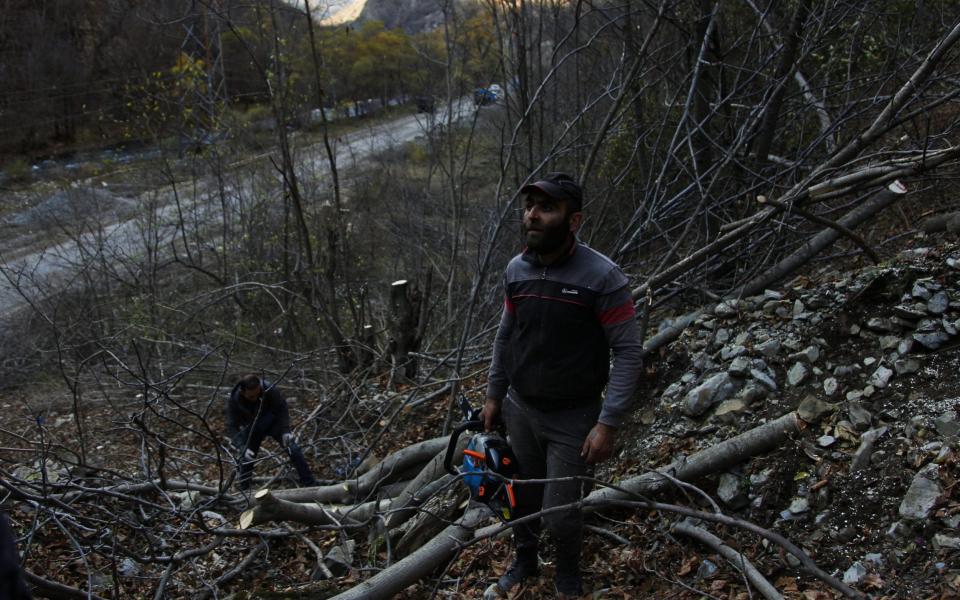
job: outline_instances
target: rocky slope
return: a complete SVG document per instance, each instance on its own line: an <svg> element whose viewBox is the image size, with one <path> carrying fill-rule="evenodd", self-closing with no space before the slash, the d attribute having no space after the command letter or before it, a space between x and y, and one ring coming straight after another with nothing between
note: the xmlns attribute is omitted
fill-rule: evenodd
<svg viewBox="0 0 960 600"><path fill-rule="evenodd" d="M687 330L658 363L657 404L639 412L644 431L622 456L646 456L644 466L631 467L627 458L611 468L620 471L663 464L663 456L703 448L797 407L811 427L790 445L741 466L737 471L718 474L704 489L719 500L725 512L775 530L803 546L823 568L864 592L885 596L955 597L960 589L960 503L957 499L960 372L960 245L918 238L924 246L907 249L887 263L845 273L826 268L813 276L797 278L784 289L721 304ZM741 542L754 548L757 540L746 537ZM780 569L767 564L771 575ZM774 548L758 549L760 556Z"/></svg>

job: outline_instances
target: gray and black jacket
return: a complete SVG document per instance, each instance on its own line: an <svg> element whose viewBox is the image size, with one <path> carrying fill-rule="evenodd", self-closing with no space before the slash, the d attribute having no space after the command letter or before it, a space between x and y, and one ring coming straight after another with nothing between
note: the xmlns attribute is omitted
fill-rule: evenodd
<svg viewBox="0 0 960 600"><path fill-rule="evenodd" d="M488 397L501 401L508 391L516 398L545 411L588 405L599 401L606 385L606 391L599 421L614 427L620 426L629 408L642 364L642 347L626 276L612 260L578 241L566 256L548 266L541 265L534 252L526 251L510 261L504 275L505 300L489 374ZM614 356L612 371L610 367L610 351Z"/></svg>
<svg viewBox="0 0 960 600"><path fill-rule="evenodd" d="M227 434L234 446L239 449L245 448L252 431L257 431L261 436L270 435L279 438L284 433L290 432L290 422L288 406L285 398L278 388L264 379L261 383L261 394L256 402L249 403L241 400L239 384L235 385L230 394L227 402L226 419Z"/></svg>

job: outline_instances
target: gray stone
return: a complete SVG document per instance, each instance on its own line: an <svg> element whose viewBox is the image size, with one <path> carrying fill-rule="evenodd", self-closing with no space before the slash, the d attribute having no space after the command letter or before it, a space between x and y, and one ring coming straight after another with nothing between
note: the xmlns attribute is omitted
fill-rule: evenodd
<svg viewBox="0 0 960 600"><path fill-rule="evenodd" d="M960 269L960 259L955 258L951 257L946 259L947 266L953 269Z"/></svg>
<svg viewBox="0 0 960 600"><path fill-rule="evenodd" d="M925 333L936 332L940 330L941 319L923 319L916 327L917 332Z"/></svg>
<svg viewBox="0 0 960 600"><path fill-rule="evenodd" d="M868 398L872 397L877 389L872 385L867 385L862 391L862 396Z"/></svg>
<svg viewBox="0 0 960 600"><path fill-rule="evenodd" d="M960 537L951 537L945 534L936 534L933 539L934 544L937 548L944 549L960 549Z"/></svg>
<svg viewBox="0 0 960 600"><path fill-rule="evenodd" d="M809 375L809 369L804 363L797 362L788 370L787 377L788 385L793 386L797 386L803 383Z"/></svg>
<svg viewBox="0 0 960 600"><path fill-rule="evenodd" d="M876 358L874 357L865 357L863 360L863 364L868 367L872 366L878 362Z"/></svg>
<svg viewBox="0 0 960 600"><path fill-rule="evenodd" d="M352 568L354 550L356 542L352 540L348 540L343 544L335 545L324 558L324 562L328 569L336 576L343 576L349 573Z"/></svg>
<svg viewBox="0 0 960 600"><path fill-rule="evenodd" d="M859 367L849 366L838 366L832 370L835 377L845 377L851 375L856 372Z"/></svg>
<svg viewBox="0 0 960 600"><path fill-rule="evenodd" d="M797 415L804 421L811 423L819 422L823 417L836 411L837 405L824 402L812 395L807 395L797 408Z"/></svg>
<svg viewBox="0 0 960 600"><path fill-rule="evenodd" d="M933 294L922 282L919 281L914 283L911 293L911 296L914 298L925 301L931 298Z"/></svg>
<svg viewBox="0 0 960 600"><path fill-rule="evenodd" d="M724 504L734 509L738 509L747 505L749 501L741 478L731 473L725 473L720 476L717 492L717 495Z"/></svg>
<svg viewBox="0 0 960 600"><path fill-rule="evenodd" d="M901 304L894 307L894 313L899 317L913 321L919 321L927 316L926 305L921 304L919 309L914 305Z"/></svg>
<svg viewBox="0 0 960 600"><path fill-rule="evenodd" d="M812 345L799 352L794 353L788 356L788 359L794 361L800 361L812 364L818 361L820 356L820 351L818 347Z"/></svg>
<svg viewBox="0 0 960 600"><path fill-rule="evenodd" d="M935 332L925 333L916 333L912 336L914 340L929 350L938 350L943 344L949 340L949 336L946 332L936 331Z"/></svg>
<svg viewBox="0 0 960 600"><path fill-rule="evenodd" d="M927 302L927 311L932 314L937 315L941 315L946 312L949 306L949 298L944 290L934 294Z"/></svg>
<svg viewBox="0 0 960 600"><path fill-rule="evenodd" d="M957 415L951 411L947 411L934 420L934 426L939 434L946 438L955 438L960 436L960 421L957 420Z"/></svg>
<svg viewBox="0 0 960 600"><path fill-rule="evenodd" d="M847 407L847 412L850 421L856 431L865 431L869 429L872 421L872 414L868 411L860 404L856 402L851 402Z"/></svg>
<svg viewBox="0 0 960 600"><path fill-rule="evenodd" d="M843 578L843 582L848 585L857 585L867 574L867 570L865 566L858 561L853 563L844 573Z"/></svg>
<svg viewBox="0 0 960 600"><path fill-rule="evenodd" d="M913 533L912 528L906 523L902 521L896 521L887 529L886 536L895 540L902 540L910 537Z"/></svg>
<svg viewBox="0 0 960 600"><path fill-rule="evenodd" d="M870 385L880 388L885 388L894 374L892 370L886 367L881 365L872 375L869 381Z"/></svg>
<svg viewBox="0 0 960 600"><path fill-rule="evenodd" d="M775 468L770 467L758 473L751 474L749 478L750 484L753 486L761 486L768 482L771 476L775 473Z"/></svg>
<svg viewBox="0 0 960 600"><path fill-rule="evenodd" d="M798 339L792 336L790 336L782 340L782 345L788 349L794 351L799 351L801 348L801 340Z"/></svg>
<svg viewBox="0 0 960 600"><path fill-rule="evenodd" d="M681 383L685 384L689 384L696 380L696 374L688 372L681 377Z"/></svg>
<svg viewBox="0 0 960 600"><path fill-rule="evenodd" d="M921 469L915 476L900 505L899 510L900 516L906 519L925 520L929 517L936 503L943 492L939 483L939 465L931 464Z"/></svg>
<svg viewBox="0 0 960 600"><path fill-rule="evenodd" d="M766 300L782 300L784 296L781 292L773 290L765 289L763 293L763 298Z"/></svg>
<svg viewBox="0 0 960 600"><path fill-rule="evenodd" d="M715 338L715 342L720 345L726 344L730 339L731 335L729 329L722 328L716 332Z"/></svg>
<svg viewBox="0 0 960 600"><path fill-rule="evenodd" d="M871 463L873 454L873 448L877 439L887 432L887 427L881 427L866 432L860 436L860 444L851 461L850 473L855 473L864 469Z"/></svg>
<svg viewBox="0 0 960 600"><path fill-rule="evenodd" d="M721 318L728 318L737 316L739 309L739 301L736 299L728 299L720 302L714 308L714 315Z"/></svg>
<svg viewBox="0 0 960 600"><path fill-rule="evenodd" d="M852 390L845 393L845 398L849 401L858 401L862 399L864 395L862 390Z"/></svg>
<svg viewBox="0 0 960 600"><path fill-rule="evenodd" d="M748 411L749 407L748 402L741 398L736 398L723 401L719 404L714 412L714 417L722 421L731 423L736 422L738 416Z"/></svg>
<svg viewBox="0 0 960 600"><path fill-rule="evenodd" d="M697 570L697 577L701 579L708 579L714 576L720 568L710 560L704 559L700 564Z"/></svg>
<svg viewBox="0 0 960 600"><path fill-rule="evenodd" d="M954 336L958 334L957 323L946 318L943 318L941 322L944 332L951 336Z"/></svg>
<svg viewBox="0 0 960 600"><path fill-rule="evenodd" d="M766 373L756 368L751 368L749 373L751 377L761 383L771 391L775 391L778 389L775 380Z"/></svg>
<svg viewBox="0 0 960 600"><path fill-rule="evenodd" d="M710 408L732 396L739 389L739 385L733 381L727 372L722 372L711 377L689 392L685 397L682 409L684 414L688 416L699 416L707 412Z"/></svg>
<svg viewBox="0 0 960 600"><path fill-rule="evenodd" d="M751 360L745 356L738 356L732 361L728 367L728 373L733 376L738 377L745 377L748 373L751 366Z"/></svg>
<svg viewBox="0 0 960 600"><path fill-rule="evenodd" d="M798 498L794 498L789 507L788 510L791 514L796 515L806 513L809 509L809 501L805 498L802 497Z"/></svg>
<svg viewBox="0 0 960 600"><path fill-rule="evenodd" d="M669 398L675 398L680 392L683 386L678 382L673 382L666 388L662 394L662 397Z"/></svg>
<svg viewBox="0 0 960 600"><path fill-rule="evenodd" d="M919 372L921 366L919 361L915 359L899 359L894 362L894 369L898 375L905 375Z"/></svg>
<svg viewBox="0 0 960 600"><path fill-rule="evenodd" d="M900 342L900 338L897 336L881 336L879 341L881 349L885 351L891 350L897 348Z"/></svg>
<svg viewBox="0 0 960 600"><path fill-rule="evenodd" d="M836 438L830 435L823 435L816 440L819 446L824 448L828 448L832 446L837 442Z"/></svg>
<svg viewBox="0 0 960 600"><path fill-rule="evenodd" d="M825 379L823 383L823 388L824 392L827 396L831 396L837 392L839 385L837 381L834 377L830 377Z"/></svg>
<svg viewBox="0 0 960 600"><path fill-rule="evenodd" d="M896 329L891 320L887 318L875 317L868 320L866 327L873 331L883 333L894 332Z"/></svg>
<svg viewBox="0 0 960 600"><path fill-rule="evenodd" d="M119 574L125 577L133 577L138 575L140 571L139 565L136 562L129 558L124 558L117 566Z"/></svg>
<svg viewBox="0 0 960 600"><path fill-rule="evenodd" d="M751 382L750 382L740 391L737 397L748 405L752 405L754 403L767 397L769 393L768 387Z"/></svg>
<svg viewBox="0 0 960 600"><path fill-rule="evenodd" d="M803 315L806 311L804 304L798 298L794 303L792 311L792 316L797 317Z"/></svg>
<svg viewBox="0 0 960 600"><path fill-rule="evenodd" d="M883 566L884 562L882 554L878 553L867 553L864 558L864 562L871 563L878 566Z"/></svg>
<svg viewBox="0 0 960 600"><path fill-rule="evenodd" d="M725 346L721 349L720 358L725 361L741 357L747 354L747 348L741 345L735 345L731 346Z"/></svg>
<svg viewBox="0 0 960 600"><path fill-rule="evenodd" d="M780 351L781 345L779 340L771 338L755 346L755 350L765 357L775 357Z"/></svg>

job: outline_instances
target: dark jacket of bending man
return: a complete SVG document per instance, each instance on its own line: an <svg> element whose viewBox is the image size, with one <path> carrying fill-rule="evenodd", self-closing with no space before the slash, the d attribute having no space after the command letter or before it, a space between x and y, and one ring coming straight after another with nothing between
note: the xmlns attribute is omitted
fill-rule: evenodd
<svg viewBox="0 0 960 600"><path fill-rule="evenodd" d="M554 479L591 475L593 466L612 456L617 433L629 410L642 364L642 346L627 278L613 261L582 243L575 237L583 221L581 188L570 176L556 172L524 188L523 229L527 248L509 262L504 275L505 302L495 342L482 418L486 430L491 430L502 420L519 463L521 479ZM582 542L582 513L575 509L549 514L542 519L557 547L555 583L559 597L577 597L583 593L579 566ZM580 500L590 488L580 480L518 486L516 518ZM540 521L514 527L515 560L496 585L507 594L516 586L539 573L538 556Z"/></svg>
<svg viewBox="0 0 960 600"><path fill-rule="evenodd" d="M264 439L271 436L286 452L297 473L301 486L312 486L317 484L291 431L288 406L285 398L278 388L269 382L253 374L243 376L233 388L228 399L226 409L227 434L240 456L238 486L242 489L248 489L252 478L255 458Z"/></svg>

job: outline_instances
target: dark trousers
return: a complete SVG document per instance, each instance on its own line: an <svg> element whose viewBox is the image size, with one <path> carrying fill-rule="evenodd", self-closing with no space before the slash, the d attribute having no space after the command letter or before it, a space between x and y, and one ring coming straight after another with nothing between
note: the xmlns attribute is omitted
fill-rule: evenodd
<svg viewBox="0 0 960 600"><path fill-rule="evenodd" d="M315 481L304 456L297 443L292 441L284 447L282 436L290 431L281 428L270 413L263 413L256 419L252 425L242 432L242 437L244 445L240 453L242 458L246 449L250 449L256 456L264 439L269 436L285 449L298 475L300 483L306 485L311 484ZM241 488L249 487L254 467L254 461L241 460L238 482Z"/></svg>
<svg viewBox="0 0 960 600"><path fill-rule="evenodd" d="M502 415L507 428L510 443L519 463L521 479L550 479L592 475L592 470L580 455L584 440L597 421L600 411L600 403L588 407L545 412L508 396L503 402ZM581 500L589 491L590 485L580 479L539 484L520 484L516 486L517 504L516 517L520 517ZM576 508L545 515L542 520L556 544L558 568L570 572L578 569L582 542L582 512ZM535 555L538 544L541 525L539 520L526 525L514 526L514 540L518 554Z"/></svg>

